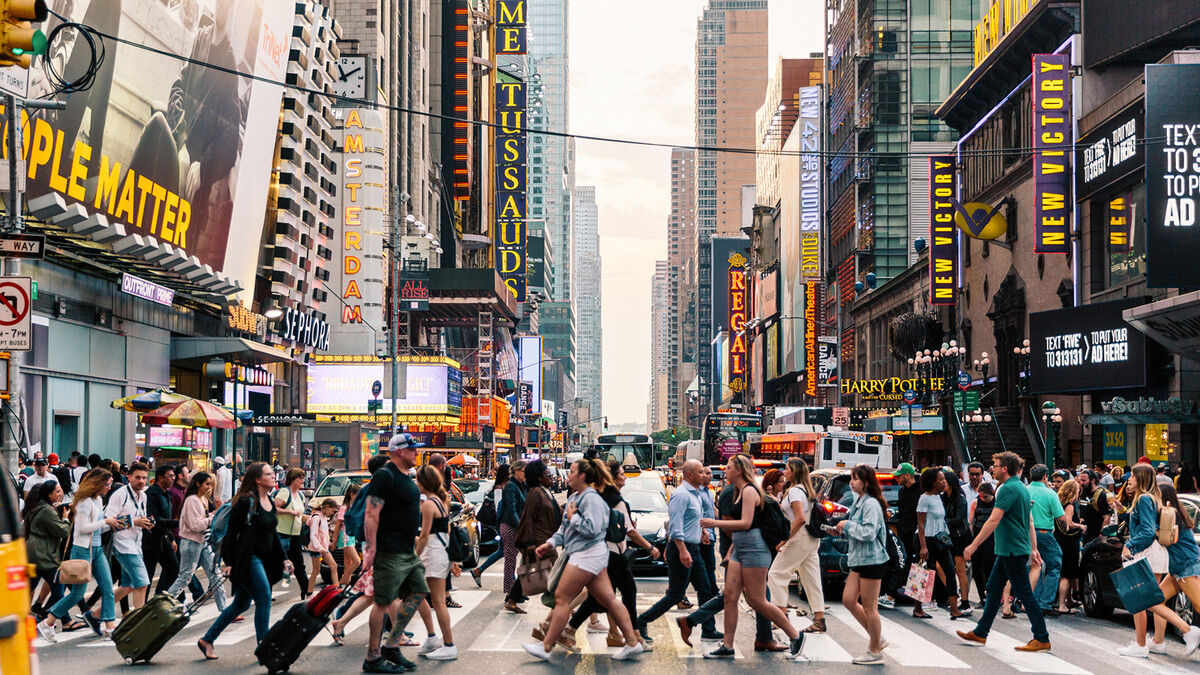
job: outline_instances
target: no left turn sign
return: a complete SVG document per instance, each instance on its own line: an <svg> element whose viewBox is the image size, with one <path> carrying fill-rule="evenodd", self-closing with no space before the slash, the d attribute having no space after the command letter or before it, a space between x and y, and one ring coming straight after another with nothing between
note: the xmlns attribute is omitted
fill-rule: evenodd
<svg viewBox="0 0 1200 675"><path fill-rule="evenodd" d="M31 308L31 277L2 277L0 281L0 350L31 350L32 333Z"/></svg>

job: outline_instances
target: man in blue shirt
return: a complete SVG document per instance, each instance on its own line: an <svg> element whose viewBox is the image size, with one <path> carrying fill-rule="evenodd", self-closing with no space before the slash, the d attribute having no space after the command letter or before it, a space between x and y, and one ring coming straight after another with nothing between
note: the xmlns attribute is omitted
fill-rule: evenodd
<svg viewBox="0 0 1200 675"><path fill-rule="evenodd" d="M703 511L703 499L700 493L703 488L703 467L699 461L689 459L682 468L684 482L672 494L668 507L668 540L665 557L668 567L668 587L665 596L637 618L636 623L643 638L648 644L652 644L647 628L648 624L662 616L684 598L689 582L695 589L701 605L715 594L700 548L702 529L699 524ZM710 619L710 626L705 626L706 631L715 630L715 622Z"/></svg>

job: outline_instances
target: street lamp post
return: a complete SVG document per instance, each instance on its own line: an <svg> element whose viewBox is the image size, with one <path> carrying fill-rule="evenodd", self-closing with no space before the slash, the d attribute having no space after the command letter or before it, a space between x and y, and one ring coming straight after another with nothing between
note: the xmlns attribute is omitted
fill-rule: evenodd
<svg viewBox="0 0 1200 675"><path fill-rule="evenodd" d="M988 424L992 423L993 419L990 414L983 414L978 409L973 412L967 412L963 414L962 420L967 425L967 429L970 439L970 444L969 451L975 457L968 457L968 461L978 458L979 454L979 450L980 436Z"/></svg>
<svg viewBox="0 0 1200 675"><path fill-rule="evenodd" d="M1056 430L1062 422L1061 412L1057 406L1051 401L1046 401L1041 408L1046 428L1045 433L1046 463L1052 472L1055 468Z"/></svg>
<svg viewBox="0 0 1200 675"><path fill-rule="evenodd" d="M1021 346L1013 348L1013 353L1017 357L1020 367L1020 371L1017 388L1018 397L1025 397L1030 395L1030 341L1026 338Z"/></svg>

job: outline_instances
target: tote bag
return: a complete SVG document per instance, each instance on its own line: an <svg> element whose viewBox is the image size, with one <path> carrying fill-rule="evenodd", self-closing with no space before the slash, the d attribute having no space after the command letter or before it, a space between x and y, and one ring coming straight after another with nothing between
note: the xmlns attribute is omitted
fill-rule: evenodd
<svg viewBox="0 0 1200 675"><path fill-rule="evenodd" d="M1164 596L1146 559L1138 559L1111 573L1110 577L1126 611L1133 613L1144 611L1152 607L1165 602Z"/></svg>
<svg viewBox="0 0 1200 675"><path fill-rule="evenodd" d="M927 603L931 601L936 577L936 572L925 567L919 563L914 563L910 568L907 582L903 592L907 596L922 603Z"/></svg>

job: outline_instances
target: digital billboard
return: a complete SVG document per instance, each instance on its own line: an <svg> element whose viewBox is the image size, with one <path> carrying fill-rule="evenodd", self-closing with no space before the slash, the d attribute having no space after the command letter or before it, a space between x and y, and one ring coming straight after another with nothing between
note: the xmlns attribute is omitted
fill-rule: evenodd
<svg viewBox="0 0 1200 675"><path fill-rule="evenodd" d="M1146 383L1146 339L1139 330L1124 321L1123 310L1144 304L1145 298L1133 298L1030 314L1031 386L1034 393L1052 393L1140 387Z"/></svg>
<svg viewBox="0 0 1200 675"><path fill-rule="evenodd" d="M369 363L313 363L307 367L307 412L323 414L363 414L368 412L368 400L372 398L372 384L385 378L385 364L381 361ZM461 415L462 391L461 370L450 365L408 363L406 369L406 381L405 396L397 398L397 414L430 414ZM391 414L391 398L381 398L381 414Z"/></svg>
<svg viewBox="0 0 1200 675"><path fill-rule="evenodd" d="M49 0L48 7L66 19L182 58L154 54L136 46L105 40L105 55L91 88L69 94L64 111L44 110L26 122L27 196L33 198L52 193L122 226L127 234L152 238L227 274L251 291L257 266L283 87L226 72L245 72L270 81L284 80L295 10L293 4L263 0L210 0L206 2L120 2ZM47 57L71 77L80 74L93 54L77 31L63 31L64 40L55 40ZM30 98L49 97L53 89L42 68L30 69ZM42 26L47 35L62 21L53 15Z"/></svg>
<svg viewBox="0 0 1200 675"><path fill-rule="evenodd" d="M1200 285L1200 268L1196 263L1196 252L1200 245L1200 226L1197 222L1197 203L1200 198L1200 103L1195 95L1181 93L1196 91L1200 84L1200 64L1153 64L1145 66L1146 147L1145 178L1147 203L1146 262L1147 285L1152 288L1191 287Z"/></svg>

